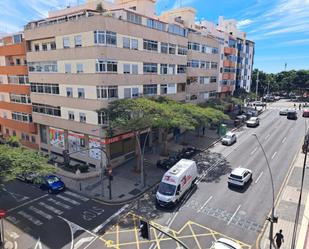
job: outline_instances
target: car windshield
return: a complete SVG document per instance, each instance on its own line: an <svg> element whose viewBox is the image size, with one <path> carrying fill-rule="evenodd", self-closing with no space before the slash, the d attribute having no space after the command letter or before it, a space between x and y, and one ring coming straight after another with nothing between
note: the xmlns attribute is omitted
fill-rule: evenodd
<svg viewBox="0 0 309 249"><path fill-rule="evenodd" d="M60 181L58 177L54 176L50 176L52 177L48 177L47 180L48 184L52 184L56 182Z"/></svg>
<svg viewBox="0 0 309 249"><path fill-rule="evenodd" d="M252 117L252 119L251 117L249 121L256 121L256 118Z"/></svg>
<svg viewBox="0 0 309 249"><path fill-rule="evenodd" d="M161 182L159 185L158 192L163 195L169 196L173 196L175 192L176 188L176 187L177 186L173 185L167 183Z"/></svg>
<svg viewBox="0 0 309 249"><path fill-rule="evenodd" d="M233 178L238 179L242 179L242 176L237 175L233 174L231 174L230 177Z"/></svg>
<svg viewBox="0 0 309 249"><path fill-rule="evenodd" d="M227 134L222 138L227 139L231 139L232 135L231 134Z"/></svg>

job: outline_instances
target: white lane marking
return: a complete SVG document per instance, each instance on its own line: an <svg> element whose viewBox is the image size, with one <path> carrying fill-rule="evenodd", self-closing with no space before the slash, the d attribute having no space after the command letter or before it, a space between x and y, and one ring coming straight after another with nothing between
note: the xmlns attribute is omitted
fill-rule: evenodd
<svg viewBox="0 0 309 249"><path fill-rule="evenodd" d="M274 159L275 155L276 157L277 151L272 155L271 159Z"/></svg>
<svg viewBox="0 0 309 249"><path fill-rule="evenodd" d="M81 238L76 244L75 242L74 249L77 249L82 246L82 244L90 242L93 240L93 237L84 237L86 238Z"/></svg>
<svg viewBox="0 0 309 249"><path fill-rule="evenodd" d="M10 212L17 209L21 207L29 204L45 197L49 195L47 194L46 194L42 196L37 198L24 203L20 205L15 207L8 210L8 212Z"/></svg>
<svg viewBox="0 0 309 249"><path fill-rule="evenodd" d="M100 225L93 229L92 232L96 234L97 233L107 224L115 217L121 214L129 205L130 204L127 204L124 206L111 216L104 222Z"/></svg>
<svg viewBox="0 0 309 249"><path fill-rule="evenodd" d="M15 193L9 191L5 188L3 188L4 189L2 190L6 192L18 202L20 202L30 199L29 197L25 196Z"/></svg>
<svg viewBox="0 0 309 249"><path fill-rule="evenodd" d="M43 248L41 243L40 238L39 238L34 248L35 249L42 249Z"/></svg>
<svg viewBox="0 0 309 249"><path fill-rule="evenodd" d="M23 211L20 211L17 213L31 222L35 225L39 226L43 225L43 222L42 222L31 215Z"/></svg>
<svg viewBox="0 0 309 249"><path fill-rule="evenodd" d="M270 134L269 134L263 139L266 140L270 137Z"/></svg>
<svg viewBox="0 0 309 249"><path fill-rule="evenodd" d="M167 225L168 225L172 217L171 215L165 223Z"/></svg>
<svg viewBox="0 0 309 249"><path fill-rule="evenodd" d="M30 210L43 217L46 219L50 220L54 218L52 216L37 208L33 206L30 206L29 209Z"/></svg>
<svg viewBox="0 0 309 249"><path fill-rule="evenodd" d="M198 213L202 211L204 209L202 208L206 208L205 207L213 197L214 196L210 196L208 199L197 212Z"/></svg>
<svg viewBox="0 0 309 249"><path fill-rule="evenodd" d="M71 199L62 195L59 195L58 193L57 197L74 205L76 205L76 206L81 204L81 203Z"/></svg>
<svg viewBox="0 0 309 249"><path fill-rule="evenodd" d="M234 213L233 216L232 216L227 224L228 225L229 225L239 210L241 206L240 204Z"/></svg>
<svg viewBox="0 0 309 249"><path fill-rule="evenodd" d="M39 202L38 204L43 207L52 212L58 215L61 215L63 212L61 210L57 209L54 207L47 204L43 202Z"/></svg>
<svg viewBox="0 0 309 249"><path fill-rule="evenodd" d="M168 225L168 227L169 229L171 225L175 219L179 212L180 211L177 211L172 219Z"/></svg>
<svg viewBox="0 0 309 249"><path fill-rule="evenodd" d="M88 199L90 198L87 198L83 196L77 194L73 192L69 191L68 192L67 190L63 193L79 199L85 202L90 200Z"/></svg>
<svg viewBox="0 0 309 249"><path fill-rule="evenodd" d="M254 150L250 152L250 155L252 155L256 152L258 148L256 146Z"/></svg>
<svg viewBox="0 0 309 249"><path fill-rule="evenodd" d="M48 198L47 200L61 207L69 210L70 208L71 210L71 206L64 204L52 198Z"/></svg>
<svg viewBox="0 0 309 249"><path fill-rule="evenodd" d="M286 137L284 137L281 143L283 144L286 140Z"/></svg>
<svg viewBox="0 0 309 249"><path fill-rule="evenodd" d="M255 182L256 183L257 183L263 174L263 171L262 171L259 176Z"/></svg>

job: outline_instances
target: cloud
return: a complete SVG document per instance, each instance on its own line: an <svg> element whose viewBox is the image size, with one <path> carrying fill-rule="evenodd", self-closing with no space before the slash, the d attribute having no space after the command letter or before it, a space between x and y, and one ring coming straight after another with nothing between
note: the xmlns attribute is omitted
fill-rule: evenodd
<svg viewBox="0 0 309 249"><path fill-rule="evenodd" d="M243 19L245 20L238 21L237 24L237 28L241 29L241 28L249 25L254 22L250 19Z"/></svg>

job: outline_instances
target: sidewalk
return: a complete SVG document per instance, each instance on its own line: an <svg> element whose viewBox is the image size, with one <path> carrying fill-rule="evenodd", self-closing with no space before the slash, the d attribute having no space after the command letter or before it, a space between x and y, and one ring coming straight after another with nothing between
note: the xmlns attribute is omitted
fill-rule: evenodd
<svg viewBox="0 0 309 249"><path fill-rule="evenodd" d="M288 174L276 203L275 210L275 215L279 217L277 224L274 224L274 236L281 228L283 231L284 239L284 243L282 244L281 249L290 249L291 247L296 211L300 191L301 177L304 159L304 155L301 151L297 154L293 164ZM309 209L309 200L308 196L309 192L309 180L308 182L309 172L306 170L303 190L302 199L299 218L299 222L297 230L297 234L296 245L295 249L305 249L309 248L309 229L308 225ZM262 249L269 248L269 222L266 229L263 234L258 248ZM304 244L307 243L307 246Z"/></svg>

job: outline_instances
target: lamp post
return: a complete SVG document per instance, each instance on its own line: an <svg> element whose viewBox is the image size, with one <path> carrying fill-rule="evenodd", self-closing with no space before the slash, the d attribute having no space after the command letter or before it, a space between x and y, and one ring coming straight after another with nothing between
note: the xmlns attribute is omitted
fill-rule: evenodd
<svg viewBox="0 0 309 249"><path fill-rule="evenodd" d="M272 174L271 170L270 165L263 147L259 140L259 139L256 133L252 134L256 139L261 148L266 161L270 177L271 181L272 191L272 206L271 217L267 219L270 223L269 237L270 243L270 249L272 249L273 237L273 223L276 223L277 221L277 217L275 217L275 201L274 186Z"/></svg>

